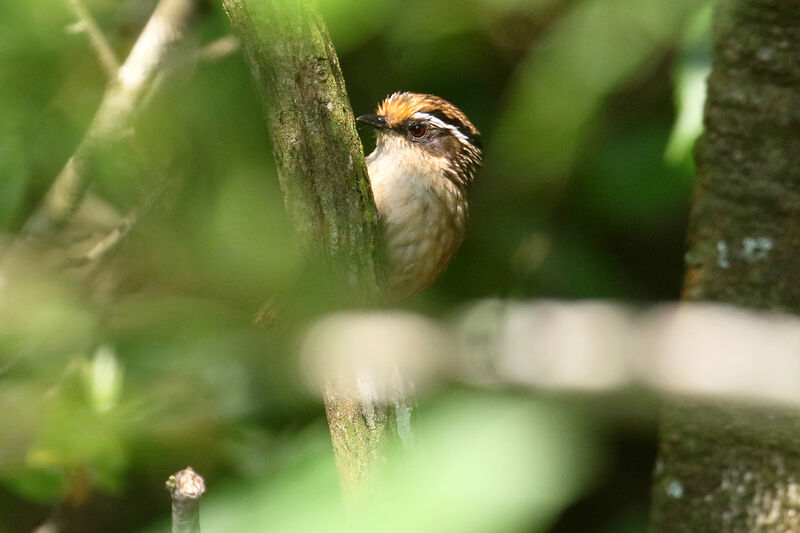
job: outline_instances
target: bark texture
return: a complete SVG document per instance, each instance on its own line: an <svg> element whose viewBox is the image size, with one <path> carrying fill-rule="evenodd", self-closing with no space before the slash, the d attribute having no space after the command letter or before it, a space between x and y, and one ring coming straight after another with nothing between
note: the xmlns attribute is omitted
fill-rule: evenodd
<svg viewBox="0 0 800 533"><path fill-rule="evenodd" d="M362 400L329 392L326 396L325 408L332 439L332 443L343 494L349 503L356 503L369 498L369 487L374 483L378 472L386 461L385 456L386 450L385 441L389 427L389 419L387 409L377 404L366 403Z"/></svg>
<svg viewBox="0 0 800 533"><path fill-rule="evenodd" d="M338 293L343 300L360 303L373 303L383 298L385 283L384 255L377 214L364 161L363 152L335 50L316 6L312 0L222 0L249 64L271 133L276 163L286 205L301 245L314 261L327 264L328 284L345 290ZM388 410L366 398L342 397L329 392L326 399L326 408L337 464L347 499L361 499L384 460L383 445L387 431Z"/></svg>
<svg viewBox="0 0 800 533"><path fill-rule="evenodd" d="M170 476L166 483L166 488L170 493L172 501L172 533L200 533L199 510L199 503L206 489L204 479L190 467L188 467Z"/></svg>
<svg viewBox="0 0 800 533"><path fill-rule="evenodd" d="M361 145L335 50L316 6L312 0L222 0L248 61L272 136L274 153L279 177L293 225L303 248L321 258L332 258L349 288L367 292L366 300L374 300L384 285L382 254L377 214L369 183Z"/></svg>
<svg viewBox="0 0 800 533"><path fill-rule="evenodd" d="M690 224L684 299L730 303L741 306L795 313L800 312L800 39L800 0L720 0L716 6L713 29L714 61L705 113L706 132L696 150L699 183L695 189ZM655 532L714 531L794 531L800 529L800 416L795 412L781 412L754 407L704 404L689 401L666 406L662 423L660 452L655 472L653 520Z"/></svg>

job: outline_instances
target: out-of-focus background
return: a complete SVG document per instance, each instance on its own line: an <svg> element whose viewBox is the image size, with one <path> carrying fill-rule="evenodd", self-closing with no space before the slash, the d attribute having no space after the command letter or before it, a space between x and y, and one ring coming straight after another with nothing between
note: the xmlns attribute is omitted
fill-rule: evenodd
<svg viewBox="0 0 800 533"><path fill-rule="evenodd" d="M253 328L253 319L269 302L305 298L309 272L296 252L272 161L268 132L243 57L237 52L219 58L179 61L148 95L129 133L93 161L92 197L122 216L149 206L107 269L90 279L33 258L0 276L0 532L31 531L43 524L58 524L59 531L159 531L168 525L169 499L163 485L167 476L189 464L204 475L210 491L203 502L202 523L206 531L587 531L627 533L647 531L650 478L656 451L657 401L633 389L601 394L557 393L441 382L419 400L419 453L394 463L372 514L349 521L338 509L338 484L321 400L304 382L296 359L304 324L280 314L272 327ZM369 113L381 98L398 89L434 93L461 107L482 132L486 159L471 195L471 222L464 246L439 283L402 307L446 322L479 298L615 299L638 305L679 298L687 217L693 179L692 148L701 126L704 80L710 66L708 2L693 0L374 0L319 0L338 53L355 114ZM0 230L4 244L12 241L84 135L108 81L68 0L0 0ZM84 0L118 57L124 59L155 6L154 0ZM205 6L187 43L188 53L231 32L223 10L215 3ZM372 132L362 132L366 151L373 149Z"/></svg>

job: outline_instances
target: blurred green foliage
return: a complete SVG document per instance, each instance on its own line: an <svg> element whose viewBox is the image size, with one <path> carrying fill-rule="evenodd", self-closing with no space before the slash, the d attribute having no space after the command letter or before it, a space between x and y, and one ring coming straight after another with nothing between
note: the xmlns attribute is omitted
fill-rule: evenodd
<svg viewBox="0 0 800 533"><path fill-rule="evenodd" d="M295 364L297 334L306 324L290 322L266 330L252 327L253 318L266 301L303 298L309 271L296 254L271 158L269 139L244 61L236 54L211 62L189 62L174 71L150 97L131 135L99 158L92 192L124 215L136 206L152 206L125 242L110 279L93 279L90 290L71 273L31 258L0 275L0 531L29 531L55 514L66 531L159 531L170 506L162 485L169 474L189 464L205 476L210 489L203 510L206 531L539 531L580 522L584 531L644 531L648 464L653 440L644 439L638 469L619 459L617 441L629 433L652 435L649 423L631 430L612 415L585 422L585 402L558 398L533 402L527 394L501 395L447 387L422 403L420 456L400 459L370 511L356 521L342 514L320 401L305 390ZM436 286L406 305L429 314L444 315L475 297L617 298L644 301L678 297L691 175L691 146L701 127L702 80L709 67L707 2L692 0L444 0L435 2L319 0L338 52L356 114L369 112L381 98L397 90L431 91L461 106L483 133L487 159L472 194L472 221L463 250ZM106 80L85 34L77 31L65 0L0 0L0 227L3 242L12 239L79 142L103 94ZM121 59L128 52L155 4L154 0L89 0L85 2ZM214 3L203 11L190 44L207 43L230 32L223 11ZM593 515L587 491L614 492L622 482L636 486L638 496L615 500Z"/></svg>
<svg viewBox="0 0 800 533"><path fill-rule="evenodd" d="M482 398L464 394L454 394L424 412L424 421L415 429L420 452L414 456L398 456L386 473L384 483L375 488L364 511L349 515L340 503L338 483L323 430L311 439L299 442L293 457L282 471L257 479L247 487L233 486L204 501L203 531L327 531L331 532L406 531L430 531L449 532L518 531L530 524L548 524L565 504L580 491L596 468L596 443L592 428L569 411L518 398Z"/></svg>

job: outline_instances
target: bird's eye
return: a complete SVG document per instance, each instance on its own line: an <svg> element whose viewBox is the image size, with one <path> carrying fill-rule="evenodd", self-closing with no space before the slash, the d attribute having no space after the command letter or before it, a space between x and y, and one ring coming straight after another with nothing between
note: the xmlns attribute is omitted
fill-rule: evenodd
<svg viewBox="0 0 800 533"><path fill-rule="evenodd" d="M409 126L409 133L414 137L418 138L423 136L426 132L426 126L422 124L416 123Z"/></svg>

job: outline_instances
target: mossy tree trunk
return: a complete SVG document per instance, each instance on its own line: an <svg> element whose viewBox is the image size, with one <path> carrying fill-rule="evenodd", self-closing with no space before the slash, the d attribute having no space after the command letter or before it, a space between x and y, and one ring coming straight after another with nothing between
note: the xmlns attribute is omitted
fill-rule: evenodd
<svg viewBox="0 0 800 533"><path fill-rule="evenodd" d="M713 24L714 62L705 114L706 132L698 145L696 155L699 181L694 194L690 224L684 299L694 301L711 301L791 313L800 312L800 58L800 0L718 0ZM800 529L800 414L749 406L715 405L689 400L668 405L663 414L659 457L655 471L653 512L654 532L795 531Z"/></svg>
<svg viewBox="0 0 800 533"><path fill-rule="evenodd" d="M361 145L337 56L318 9L312 0L223 0L223 4L248 61L270 130L278 174L295 231L303 248L317 257L334 259L330 264L344 276L342 280L352 289L357 289L366 301L378 299L383 285L382 258L376 208L372 197Z"/></svg>
<svg viewBox="0 0 800 533"><path fill-rule="evenodd" d="M271 133L273 150L286 205L301 245L311 261L325 263L326 269L312 269L311 278L324 272L324 286L340 288L334 291L344 303L368 304L381 301L385 287L383 248L376 210L369 183L360 141L335 50L315 3L311 0L223 0L223 4L249 64ZM383 444L389 433L387 410L370 402L330 392L326 399L326 408L334 449L345 496L351 498L361 498L383 462Z"/></svg>

